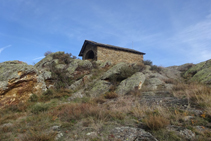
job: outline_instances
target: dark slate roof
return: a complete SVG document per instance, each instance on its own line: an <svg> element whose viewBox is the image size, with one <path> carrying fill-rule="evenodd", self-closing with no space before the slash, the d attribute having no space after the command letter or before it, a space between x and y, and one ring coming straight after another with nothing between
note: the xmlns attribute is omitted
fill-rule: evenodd
<svg viewBox="0 0 211 141"><path fill-rule="evenodd" d="M85 40L81 50L79 54L79 56L83 56L83 51L84 53L87 44L91 44L95 46L98 46L111 49L124 51L133 53L138 54L145 55L145 53L141 52L131 49L120 47L106 44L98 43L93 41L87 40Z"/></svg>

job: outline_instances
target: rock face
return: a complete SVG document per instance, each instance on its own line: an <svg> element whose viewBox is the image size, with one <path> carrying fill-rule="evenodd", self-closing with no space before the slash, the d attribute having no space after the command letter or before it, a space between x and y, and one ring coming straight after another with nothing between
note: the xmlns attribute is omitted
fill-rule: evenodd
<svg viewBox="0 0 211 141"><path fill-rule="evenodd" d="M191 67L190 69L185 72L184 77L190 81L196 81L207 84L211 84L211 60L207 60L207 61L199 63Z"/></svg>
<svg viewBox="0 0 211 141"><path fill-rule="evenodd" d="M100 81L97 81L89 92L91 96L95 96L105 94L107 92L108 92L112 85L110 84L112 83L102 80L98 80Z"/></svg>
<svg viewBox="0 0 211 141"><path fill-rule="evenodd" d="M60 81L66 86L64 87L74 91L73 97L82 97L87 94L93 96L101 95L111 90L111 89L120 95L124 95L134 90L138 90L142 87L155 91L161 88L171 90L174 84L167 83L166 80L171 79L180 81L182 79L181 74L182 74L191 81L199 81L205 83L211 83L211 60L194 65L192 64L186 64L179 66L174 66L166 68L160 67L158 71L151 70L153 66L140 66L136 64L120 63L111 67L112 63L108 61L106 62L98 61L93 63L87 60L74 59L63 52L56 52L48 55L34 66L28 65L20 61L11 61L0 63L0 106L10 104L26 101L32 94L40 94L47 89L51 88L55 88L57 84L56 81ZM98 70L101 74L97 75Z"/></svg>
<svg viewBox="0 0 211 141"><path fill-rule="evenodd" d="M114 66L105 73L104 72L103 76L100 78L104 80L107 79L108 79L115 75L117 75L121 73L121 69L129 66L128 65L127 63L120 63Z"/></svg>
<svg viewBox="0 0 211 141"><path fill-rule="evenodd" d="M135 89L140 90L145 80L145 77L143 73L139 72L136 73L130 77L122 81L117 88L116 93L122 95L124 95Z"/></svg>
<svg viewBox="0 0 211 141"><path fill-rule="evenodd" d="M4 105L15 104L26 101L32 94L39 94L46 89L46 85L45 85L43 77L41 76L36 68L30 65L28 65L19 61L9 61L0 64L0 107L3 107Z"/></svg>

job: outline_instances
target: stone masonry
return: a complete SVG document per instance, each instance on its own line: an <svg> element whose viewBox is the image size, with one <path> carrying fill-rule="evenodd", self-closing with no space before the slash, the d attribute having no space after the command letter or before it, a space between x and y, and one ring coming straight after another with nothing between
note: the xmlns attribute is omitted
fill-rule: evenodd
<svg viewBox="0 0 211 141"><path fill-rule="evenodd" d="M106 44L98 43L93 41L85 40L85 41L79 54L79 56L82 56L82 59L85 60L105 61L109 61L115 64L120 62L133 63L142 63L143 61L143 55L145 55L145 53L137 51L132 49L124 48L116 46Z"/></svg>
<svg viewBox="0 0 211 141"><path fill-rule="evenodd" d="M106 60L110 61L115 64L119 62L124 62L128 63L141 62L143 61L143 55L137 54L136 54L129 52L122 51L111 49L100 47L98 45L97 50L97 60L99 60L106 61Z"/></svg>

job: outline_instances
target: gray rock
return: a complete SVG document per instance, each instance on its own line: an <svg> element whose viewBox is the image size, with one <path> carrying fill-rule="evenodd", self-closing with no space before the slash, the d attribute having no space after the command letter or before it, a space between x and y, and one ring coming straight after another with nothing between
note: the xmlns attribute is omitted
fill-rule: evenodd
<svg viewBox="0 0 211 141"><path fill-rule="evenodd" d="M53 126L51 129L55 131L60 131L60 126Z"/></svg>
<svg viewBox="0 0 211 141"><path fill-rule="evenodd" d="M63 133L59 132L59 134L58 132L55 138L55 140L59 140L62 136L63 138Z"/></svg>
<svg viewBox="0 0 211 141"><path fill-rule="evenodd" d="M122 63L117 64L110 69L106 72L105 72L101 78L102 79L104 80L109 78L113 75L116 74L120 74L122 68L124 67L128 67L129 65L125 63L122 62Z"/></svg>
<svg viewBox="0 0 211 141"><path fill-rule="evenodd" d="M43 78L45 79L43 80L51 79L52 75L51 77L51 72L49 71L45 71L41 73Z"/></svg>
<svg viewBox="0 0 211 141"><path fill-rule="evenodd" d="M33 94L39 94L46 90L46 86L43 78L39 71L33 66L32 65L28 65L25 63L20 62L22 61L8 61L10 62L6 62L0 63L0 96L1 94L0 101L0 105L4 105L7 103L13 104L14 103L24 102L29 99L29 97Z"/></svg>
<svg viewBox="0 0 211 141"><path fill-rule="evenodd" d="M6 123L0 126L1 127L12 127L14 125L11 123Z"/></svg>
<svg viewBox="0 0 211 141"><path fill-rule="evenodd" d="M88 136L92 138L94 138L98 136L96 132L90 132L86 134Z"/></svg>
<svg viewBox="0 0 211 141"><path fill-rule="evenodd" d="M68 99L68 101L71 101L77 98L83 98L85 94L84 89L82 89L78 91L77 92L72 94Z"/></svg>
<svg viewBox="0 0 211 141"><path fill-rule="evenodd" d="M150 134L151 133L145 131L145 130L139 128L125 127L117 127L113 129L112 129L110 133L109 138L111 140L113 140L134 141L144 140L149 141L157 141L157 139Z"/></svg>
<svg viewBox="0 0 211 141"><path fill-rule="evenodd" d="M91 69L92 67L92 63L88 60L81 60L78 65L78 67L86 68L87 69Z"/></svg>
<svg viewBox="0 0 211 141"><path fill-rule="evenodd" d="M171 68L162 68L161 73L162 75L168 77L166 78L177 79L175 80L179 79L178 80L182 79L181 76L181 71Z"/></svg>
<svg viewBox="0 0 211 141"><path fill-rule="evenodd" d="M58 64L54 67L57 69L62 69L60 70L65 69L66 65L64 64Z"/></svg>
<svg viewBox="0 0 211 141"><path fill-rule="evenodd" d="M191 130L187 129L183 129L185 130L182 130L179 132L180 134L181 135L188 139L192 139L195 138L195 132L194 134Z"/></svg>
<svg viewBox="0 0 211 141"><path fill-rule="evenodd" d="M124 95L133 90L136 89L140 90L145 80L145 77L143 73L139 72L136 73L130 77L122 81L117 88L116 93L122 95Z"/></svg>
<svg viewBox="0 0 211 141"><path fill-rule="evenodd" d="M74 90L75 90L83 84L83 79L81 79L79 80L74 82L69 88L69 89Z"/></svg>
<svg viewBox="0 0 211 141"><path fill-rule="evenodd" d="M104 68L108 66L111 66L111 62L109 61L96 61L96 63L99 67L100 68Z"/></svg>
<svg viewBox="0 0 211 141"><path fill-rule="evenodd" d="M182 119L185 121L190 121L188 120L195 118L192 116L184 116Z"/></svg>
<svg viewBox="0 0 211 141"><path fill-rule="evenodd" d="M89 92L91 96L95 96L99 95L104 94L107 92L108 92L112 85L110 84L112 83L102 80L98 80L97 83L96 81L94 85Z"/></svg>
<svg viewBox="0 0 211 141"><path fill-rule="evenodd" d="M151 78L147 79L147 85L146 83L147 87L148 88L152 90L156 90L157 89L159 85L164 85L164 81L163 81L158 78Z"/></svg>

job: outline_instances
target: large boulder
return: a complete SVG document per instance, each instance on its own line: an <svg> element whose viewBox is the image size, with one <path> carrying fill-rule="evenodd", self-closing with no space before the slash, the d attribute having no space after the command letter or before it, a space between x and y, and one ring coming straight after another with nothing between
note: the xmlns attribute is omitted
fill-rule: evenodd
<svg viewBox="0 0 211 141"><path fill-rule="evenodd" d="M116 93L122 95L124 95L130 92L135 89L141 89L142 85L144 82L145 81L145 77L143 73L139 72L138 72L134 74L130 77L122 81L117 88Z"/></svg>
<svg viewBox="0 0 211 141"><path fill-rule="evenodd" d="M99 81L95 82L93 86L89 92L89 94L93 97L103 94L104 94L109 91L112 85L110 82L102 80L97 80Z"/></svg>
<svg viewBox="0 0 211 141"><path fill-rule="evenodd" d="M123 67L124 68L129 67L129 64L125 63L121 62L123 63L119 63L114 66L106 72L105 72L101 78L102 79L104 80L107 79L111 78L113 75L117 75L121 73Z"/></svg>
<svg viewBox="0 0 211 141"><path fill-rule="evenodd" d="M38 94L46 90L46 86L44 80L42 76L34 66L28 65L19 61L10 61L6 62L0 63L0 107L11 104L15 104L17 103L26 101L33 94Z"/></svg>

